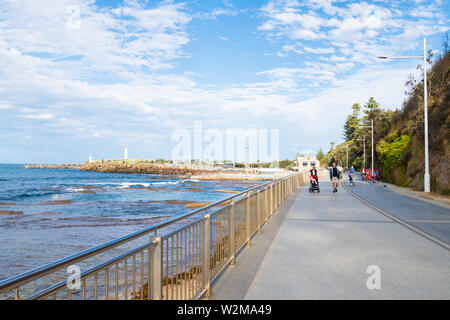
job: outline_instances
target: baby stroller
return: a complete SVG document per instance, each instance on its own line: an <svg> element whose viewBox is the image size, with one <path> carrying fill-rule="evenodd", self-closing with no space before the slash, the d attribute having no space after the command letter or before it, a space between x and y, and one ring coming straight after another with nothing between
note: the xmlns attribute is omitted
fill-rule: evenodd
<svg viewBox="0 0 450 320"><path fill-rule="evenodd" d="M310 177L310 183L309 192L312 192L317 191L319 194L320 190L318 178L318 176L314 174L313 173Z"/></svg>

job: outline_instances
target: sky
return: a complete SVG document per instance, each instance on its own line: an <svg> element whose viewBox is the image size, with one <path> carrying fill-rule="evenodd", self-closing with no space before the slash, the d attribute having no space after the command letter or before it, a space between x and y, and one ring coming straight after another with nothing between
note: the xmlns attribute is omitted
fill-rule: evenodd
<svg viewBox="0 0 450 320"><path fill-rule="evenodd" d="M354 103L364 104L372 95L385 109L400 109L404 100L405 83L410 73L420 77L416 68L420 60L379 60L377 56L423 55L423 37L436 56L440 54L442 36L449 28L450 1L441 0L372 1L318 0L270 0L262 1L230 0L155 1L115 0L1 0L0 5L0 163L78 163L86 161L91 154L94 159L122 158L125 146L130 158L169 158L176 142L171 138L175 129L193 130L195 121L201 121L203 128L216 130L239 129L279 130L279 157L293 159L297 153L313 153L322 148L328 150L331 142L342 143L342 126Z"/></svg>

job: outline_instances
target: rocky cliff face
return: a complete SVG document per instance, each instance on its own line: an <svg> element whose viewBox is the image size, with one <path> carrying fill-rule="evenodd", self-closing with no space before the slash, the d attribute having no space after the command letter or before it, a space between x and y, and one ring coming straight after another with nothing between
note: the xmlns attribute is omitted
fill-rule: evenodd
<svg viewBox="0 0 450 320"><path fill-rule="evenodd" d="M450 75L450 51L433 65L428 75L428 111L429 143L429 152L431 187L432 191L450 195ZM423 81L415 84L401 111L393 115L392 128L402 134L408 134L411 138L411 142L403 156L403 165L397 167L390 178L396 184L423 189L424 159L424 126Z"/></svg>

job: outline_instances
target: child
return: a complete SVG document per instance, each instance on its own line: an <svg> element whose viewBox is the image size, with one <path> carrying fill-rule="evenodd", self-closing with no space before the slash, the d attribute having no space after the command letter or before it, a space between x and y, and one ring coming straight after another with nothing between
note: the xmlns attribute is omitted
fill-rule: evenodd
<svg viewBox="0 0 450 320"><path fill-rule="evenodd" d="M351 185L355 185L353 179L353 175L355 171L354 167L352 166L349 171L348 176L349 174L349 180Z"/></svg>
<svg viewBox="0 0 450 320"><path fill-rule="evenodd" d="M310 179L312 184L318 184L318 179L317 170L315 166L310 170Z"/></svg>

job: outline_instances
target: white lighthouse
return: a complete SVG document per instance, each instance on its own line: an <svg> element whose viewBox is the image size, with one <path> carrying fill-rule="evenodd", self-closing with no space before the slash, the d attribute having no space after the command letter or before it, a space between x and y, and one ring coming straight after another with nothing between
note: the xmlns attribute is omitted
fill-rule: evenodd
<svg viewBox="0 0 450 320"><path fill-rule="evenodd" d="M92 155L89 155L89 163L92 163L93 162Z"/></svg>
<svg viewBox="0 0 450 320"><path fill-rule="evenodd" d="M128 159L128 149L129 148L125 147L124 152L124 158L125 160Z"/></svg>

